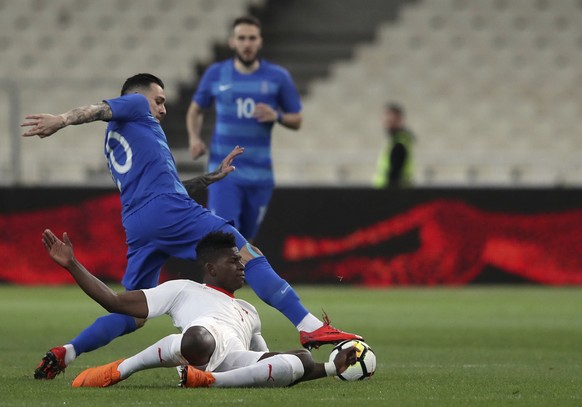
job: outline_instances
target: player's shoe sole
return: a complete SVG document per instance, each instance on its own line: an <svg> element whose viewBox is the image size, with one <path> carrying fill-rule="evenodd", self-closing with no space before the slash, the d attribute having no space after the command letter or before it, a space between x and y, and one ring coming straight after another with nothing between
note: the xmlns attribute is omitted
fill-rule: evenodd
<svg viewBox="0 0 582 407"><path fill-rule="evenodd" d="M53 348L47 352L35 370L34 374L34 378L38 380L51 380L66 369L66 366L64 361L66 352L65 348L61 346Z"/></svg>

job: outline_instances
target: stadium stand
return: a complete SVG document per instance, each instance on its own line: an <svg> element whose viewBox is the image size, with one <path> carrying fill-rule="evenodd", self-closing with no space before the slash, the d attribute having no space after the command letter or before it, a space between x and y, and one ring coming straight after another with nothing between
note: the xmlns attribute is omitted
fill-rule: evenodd
<svg viewBox="0 0 582 407"><path fill-rule="evenodd" d="M18 103L21 114L45 112L63 112L73 107L118 94L123 79L137 72L150 72L159 74L166 81L168 97L173 98L180 82L192 80L194 61L210 62L213 42L226 40L230 23L234 17L245 13L248 6L261 4L264 0L226 1L198 0L20 0L16 1L0 1L0 49L3 55L0 89L2 118L10 112L10 103ZM21 173L16 180L12 168L14 148L5 148L0 156L0 184L111 184L103 163L103 126L96 124L85 127L82 136L76 129L66 129L61 136L40 143L36 140L21 140ZM6 147L18 136L12 133L9 120L2 120L0 139ZM18 101L11 99L8 90L12 86L18 87Z"/></svg>
<svg viewBox="0 0 582 407"><path fill-rule="evenodd" d="M287 2L210 0L5 0L0 2L0 50L3 54L0 87L0 140L14 151L9 114L10 86L18 86L21 113L64 110L118 92L120 79L141 70L158 73L167 81L170 106L166 131L180 164L188 171L201 171L202 165L192 166L184 149L186 140L183 118L197 75L204 65L229 54L215 45L226 41L232 19L252 8L265 23L265 57L289 68L304 97L304 127L296 134L277 128L273 144L278 185L370 185L378 152L385 142L381 126L381 108L387 100L398 100L408 109L410 125L419 137L415 150L415 185L549 186L582 186L582 165L577 157L582 149L579 119L582 115L582 101L579 90L582 84L582 3L578 0L485 0L367 0L365 8L356 0L296 0ZM70 183L109 183L100 152L102 148L102 125L87 126L81 138L75 129L51 141L21 140L21 184ZM10 153L5 148L0 155L0 183L14 183Z"/></svg>
<svg viewBox="0 0 582 407"><path fill-rule="evenodd" d="M578 1L508 1L428 0L407 5L396 24L383 24L373 44L359 46L353 59L336 65L329 79L313 85L305 102L305 124L300 148L294 148L296 140L278 138L278 163L291 163L307 159L302 151L317 151L343 158L335 162L335 170L326 169L309 180L314 183L369 184L378 150L383 144L380 109L387 100L398 100L407 107L411 126L419 137L415 151L416 185L482 185L486 186L581 185L579 155L582 145L579 120L582 111L580 61L582 41L582 3ZM296 179L289 168L277 173L292 182ZM319 159L322 167L328 161L310 156L314 163Z"/></svg>

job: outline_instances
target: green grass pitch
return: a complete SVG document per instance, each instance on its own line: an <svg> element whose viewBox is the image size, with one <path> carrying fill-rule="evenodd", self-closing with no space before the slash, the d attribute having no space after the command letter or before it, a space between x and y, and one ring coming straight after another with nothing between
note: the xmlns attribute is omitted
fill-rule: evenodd
<svg viewBox="0 0 582 407"><path fill-rule="evenodd" d="M297 290L308 308L317 315L323 307L337 327L362 334L375 351L379 362L376 374L370 381L348 383L328 378L282 389L181 389L177 387L178 377L174 369L155 369L138 373L116 386L104 389L72 389L69 384L82 369L132 355L162 337L175 331L169 318L154 320L137 332L118 339L106 347L82 356L54 381L35 381L32 377L33 370L46 350L69 340L103 311L76 287L32 287L0 286L0 339L1 354L0 406L161 406L190 405L213 406L468 406L582 406L582 288L529 287L525 286L369 290L359 288L298 286ZM262 317L264 335L272 351L299 348L298 335L289 322L262 302L246 287L238 295L256 305ZM327 346L313 352L316 360L325 361L332 347Z"/></svg>

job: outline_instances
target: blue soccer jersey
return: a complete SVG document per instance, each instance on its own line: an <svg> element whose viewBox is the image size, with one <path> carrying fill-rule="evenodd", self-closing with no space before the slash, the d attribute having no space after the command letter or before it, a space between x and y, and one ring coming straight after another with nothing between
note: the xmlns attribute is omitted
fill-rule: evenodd
<svg viewBox="0 0 582 407"><path fill-rule="evenodd" d="M195 248L198 241L209 232L223 229L237 233L224 219L215 216L190 198L179 179L174 160L169 149L165 135L157 120L151 114L148 99L141 94L131 94L104 101L111 107L113 115L107 129L105 152L111 174L120 191L122 206L122 215L128 247L128 264L122 283L126 289L136 289L157 286L160 269L169 256L193 260L196 256ZM243 236L237 235L237 244L240 248L245 242Z"/></svg>
<svg viewBox="0 0 582 407"><path fill-rule="evenodd" d="M169 149L166 137L161 127L150 111L149 102L143 94L129 94L114 99L104 100L110 106L113 116L107 127L105 143L105 153L109 169L114 180L120 191L122 206L122 214L124 218L140 207L144 203L160 194L175 193L188 195L178 177L174 159Z"/></svg>
<svg viewBox="0 0 582 407"><path fill-rule="evenodd" d="M214 170L235 145L239 145L245 147L245 153L237 159L235 172L229 175L233 182L244 185L274 185L271 152L271 134L273 123L260 123L253 115L256 104L264 103L279 111L287 113L298 113L301 109L300 97L288 71L277 65L261 60L259 69L249 74L239 73L234 67L234 60L230 59L210 66L204 74L192 99L202 108L209 108L214 100L216 104L216 123L210 147L209 169Z"/></svg>

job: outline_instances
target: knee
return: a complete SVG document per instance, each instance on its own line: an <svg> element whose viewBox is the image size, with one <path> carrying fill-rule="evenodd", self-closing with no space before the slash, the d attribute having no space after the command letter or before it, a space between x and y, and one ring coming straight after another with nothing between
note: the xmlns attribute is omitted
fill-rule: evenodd
<svg viewBox="0 0 582 407"><path fill-rule="evenodd" d="M260 249L253 245L247 242L247 243L240 248L240 252L242 259L245 264L249 261L255 258L263 256L263 254L260 250Z"/></svg>
<svg viewBox="0 0 582 407"><path fill-rule="evenodd" d="M197 367L203 367L207 365L215 349L216 345L215 339L206 328L199 326L194 326L187 329L182 338L181 347L182 356L188 361L190 365Z"/></svg>

